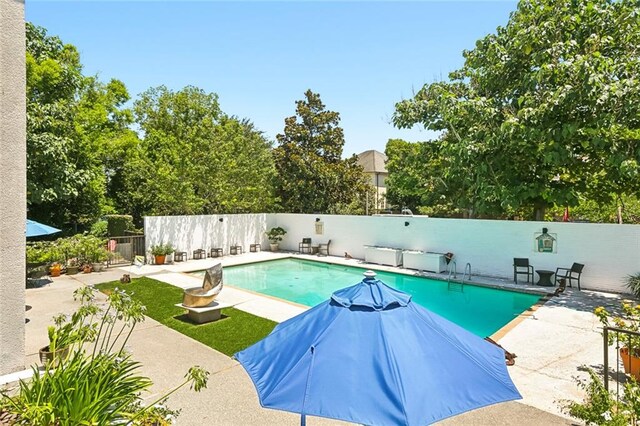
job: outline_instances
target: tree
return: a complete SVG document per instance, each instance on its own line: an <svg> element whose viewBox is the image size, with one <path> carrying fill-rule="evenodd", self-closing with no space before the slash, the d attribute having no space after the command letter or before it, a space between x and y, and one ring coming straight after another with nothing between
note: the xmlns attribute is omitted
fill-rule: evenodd
<svg viewBox="0 0 640 426"><path fill-rule="evenodd" d="M299 213L321 213L364 212L364 201L366 192L369 188L363 169L358 165L356 156L342 160L344 141L343 131L339 126L339 113L325 110L325 106L321 101L320 96L307 89L304 100L296 101L296 115L286 118L284 132L277 135L278 146L273 151L277 173L277 193L283 209L288 212Z"/></svg>
<svg viewBox="0 0 640 426"><path fill-rule="evenodd" d="M274 201L272 183L274 168L270 152L271 145L250 122L225 115L220 109L217 95L191 86L175 92L163 86L146 90L134 104L136 120L145 136L124 167L124 190L117 203L138 218L146 214L204 214L266 211L271 208Z"/></svg>
<svg viewBox="0 0 640 426"><path fill-rule="evenodd" d="M522 0L506 25L476 43L475 49L464 52L465 62L461 69L450 73L448 81L425 85L414 98L397 103L394 118L395 125L406 128L420 122L430 130L444 131L439 155L449 160L443 173L447 180L460 182L461 191L455 196L457 205L477 213L497 215L527 207L535 209L535 218L541 220L547 206L576 206L582 197L604 203L622 195L636 193L640 188L640 59L640 6L633 0L594 0L584 1L562 0Z"/></svg>
<svg viewBox="0 0 640 426"><path fill-rule="evenodd" d="M107 84L103 84L94 77L83 76L78 52L74 46L64 43L57 37L47 36L45 29L26 23L27 45L27 201L31 217L62 227L68 224L73 226L89 224L103 213L107 203L105 193L106 180L100 156L105 143L125 132L132 114L121 106L129 99L126 89L120 81L112 80Z"/></svg>

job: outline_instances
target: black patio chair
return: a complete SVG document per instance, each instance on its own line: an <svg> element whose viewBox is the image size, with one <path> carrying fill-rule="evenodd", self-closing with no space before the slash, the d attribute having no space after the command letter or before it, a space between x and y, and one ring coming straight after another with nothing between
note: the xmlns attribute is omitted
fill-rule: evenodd
<svg viewBox="0 0 640 426"><path fill-rule="evenodd" d="M527 284L530 278L533 284L533 278L534 270L533 266L529 265L529 258L514 258L513 269L514 267L514 281L517 285L518 281L517 280L518 275L523 275L523 274L527 275Z"/></svg>
<svg viewBox="0 0 640 426"><path fill-rule="evenodd" d="M560 279L564 279L569 286L572 287L572 281L577 281L578 290L581 290L580 283L581 274L583 269L585 265L578 263L573 263L572 268L557 268L555 275L555 283L557 284Z"/></svg>
<svg viewBox="0 0 640 426"><path fill-rule="evenodd" d="M300 241L299 246L299 252L302 253L306 253L310 254L312 252L311 247L311 238L303 238L301 243Z"/></svg>

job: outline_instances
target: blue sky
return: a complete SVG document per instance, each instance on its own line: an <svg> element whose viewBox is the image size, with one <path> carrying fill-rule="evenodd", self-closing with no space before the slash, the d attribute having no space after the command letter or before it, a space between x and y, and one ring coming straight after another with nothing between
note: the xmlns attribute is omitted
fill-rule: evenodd
<svg viewBox="0 0 640 426"><path fill-rule="evenodd" d="M116 77L124 82L133 98L148 88L163 84L174 90L191 84L218 94L221 106L226 113L248 118L272 140L283 131L285 117L295 114L295 104L307 89L318 92L328 109L339 112L345 135L345 156L369 149L383 150L389 137L414 141L429 139L433 134L422 129L398 130L390 122L396 102L408 98L426 83L445 78L448 72L463 65L462 50L473 48L475 41L507 23L510 12L516 9L516 1L382 2L265 2L151 2L147 1L115 2L26 1L26 19L79 48L85 73L99 75L103 81Z"/></svg>

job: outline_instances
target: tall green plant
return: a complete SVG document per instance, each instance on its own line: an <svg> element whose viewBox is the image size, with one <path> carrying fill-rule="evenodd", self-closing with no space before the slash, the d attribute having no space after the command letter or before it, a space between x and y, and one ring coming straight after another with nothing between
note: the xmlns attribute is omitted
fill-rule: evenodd
<svg viewBox="0 0 640 426"><path fill-rule="evenodd" d="M143 406L141 392L149 388L153 382L137 373L141 365L123 350L136 325L144 319L145 307L122 291L116 290L109 295L107 309L102 313L94 301L94 290L90 287L83 287L74 292L74 298L80 300L81 306L69 320L59 317L51 332L54 348L64 343L74 348L70 356L54 368L54 364L46 365L43 374L35 366L33 378L28 381L21 380L18 395L10 395L3 390L0 406L16 415L21 423L38 426L63 426L120 424L141 425L143 420L152 417L157 402L165 400L167 396L189 383L196 392L205 389L209 373L197 366L190 368L183 382L151 404Z"/></svg>

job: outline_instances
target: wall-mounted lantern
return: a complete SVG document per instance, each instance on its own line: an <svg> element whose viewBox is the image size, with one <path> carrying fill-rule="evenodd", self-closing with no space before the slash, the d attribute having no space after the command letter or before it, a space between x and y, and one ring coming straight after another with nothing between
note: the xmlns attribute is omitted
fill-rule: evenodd
<svg viewBox="0 0 640 426"><path fill-rule="evenodd" d="M557 234L550 234L547 227L542 227L542 232L537 234L535 237L535 251L542 253L555 253L557 248Z"/></svg>

